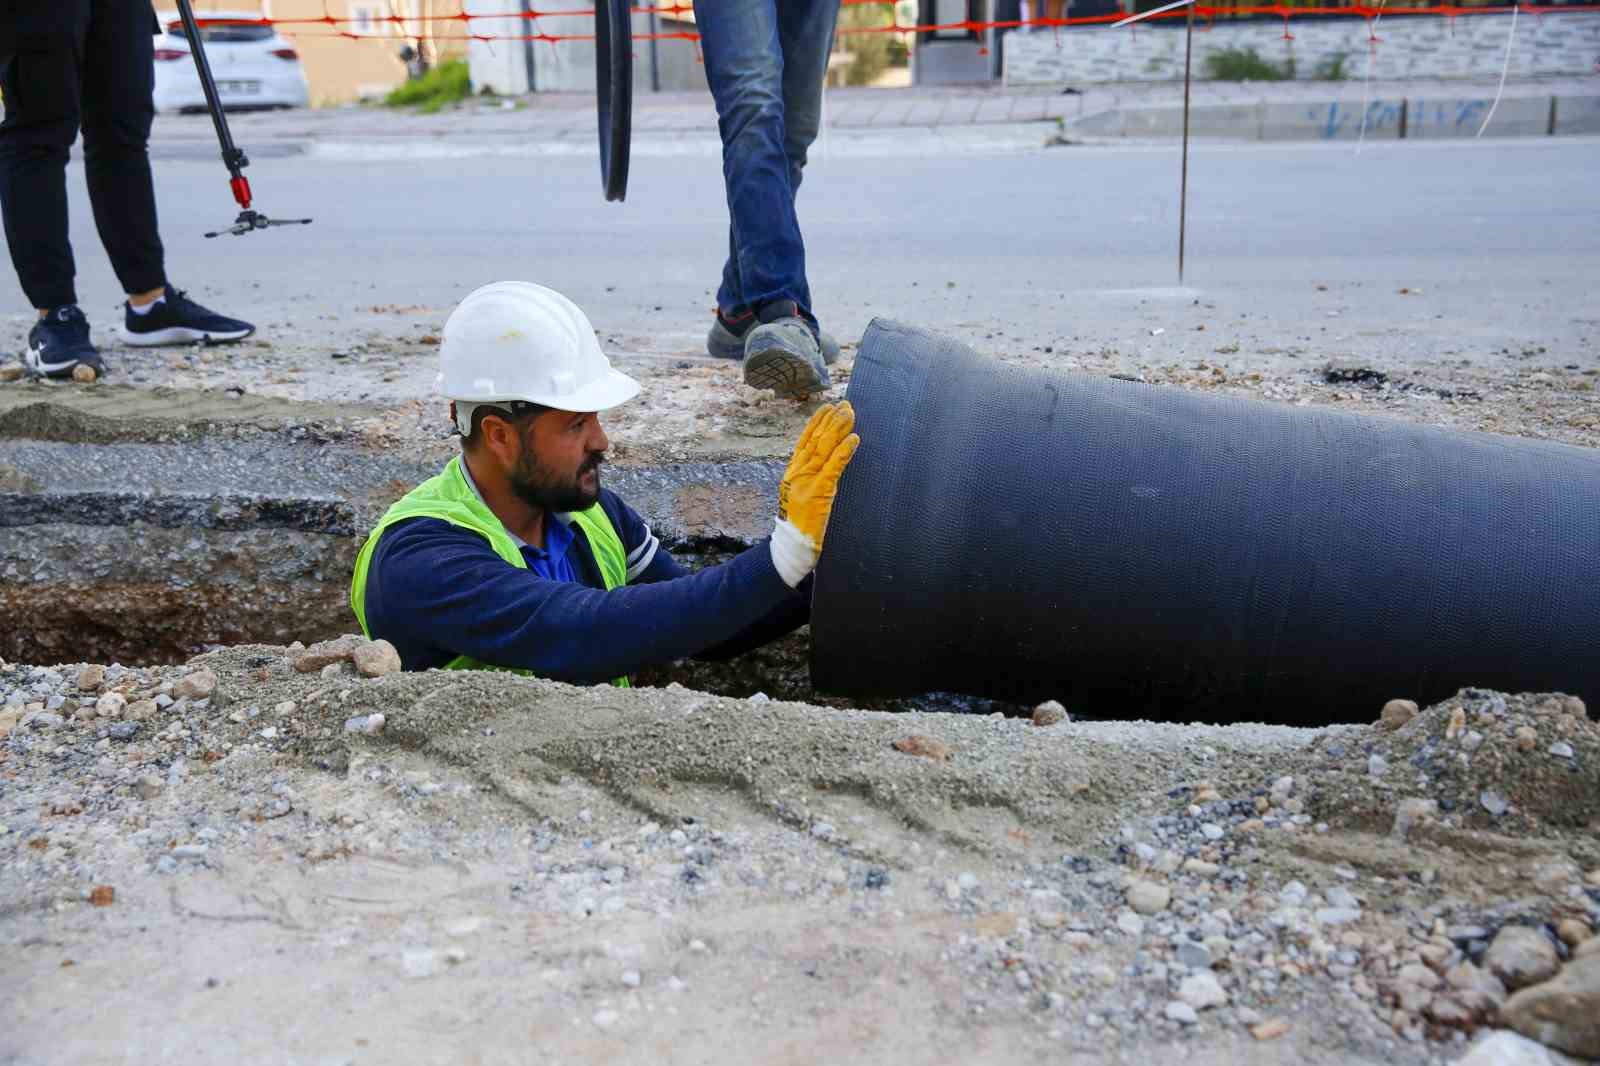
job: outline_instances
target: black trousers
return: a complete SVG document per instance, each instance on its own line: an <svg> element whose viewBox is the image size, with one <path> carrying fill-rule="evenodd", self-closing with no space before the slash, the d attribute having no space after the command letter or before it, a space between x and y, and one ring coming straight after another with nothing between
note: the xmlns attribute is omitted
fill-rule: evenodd
<svg viewBox="0 0 1600 1066"><path fill-rule="evenodd" d="M157 28L151 0L0 0L0 86L4 99L4 119L0 123L0 210L10 254L26 296L37 309L76 303L74 259L69 241L65 170L71 146L81 129L87 182L97 230L125 293L150 291L166 284L147 144L154 114L153 31Z"/></svg>

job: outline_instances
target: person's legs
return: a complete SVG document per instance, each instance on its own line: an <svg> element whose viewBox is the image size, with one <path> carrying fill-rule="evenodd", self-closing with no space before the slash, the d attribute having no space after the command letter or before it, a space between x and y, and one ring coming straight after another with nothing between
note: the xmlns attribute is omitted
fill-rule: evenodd
<svg viewBox="0 0 1600 1066"><path fill-rule="evenodd" d="M785 3L780 13L780 38L784 62L783 89L785 128L785 152L789 163L791 192L798 193L809 148L820 130L822 95L840 4L839 0L807 0Z"/></svg>
<svg viewBox="0 0 1600 1066"><path fill-rule="evenodd" d="M4 119L0 123L0 212L12 260L27 298L40 311L76 304L75 266L69 241L65 169L79 125L81 76L90 0L0 0L0 89L4 98Z"/></svg>
<svg viewBox="0 0 1600 1066"><path fill-rule="evenodd" d="M157 226L157 212L147 145L154 115L152 9L149 0L92 0L92 14L87 35L87 52L94 60L86 66L83 79L83 131L86 178L98 232L124 292L135 296L162 289L166 284L163 249Z"/></svg>
<svg viewBox="0 0 1600 1066"><path fill-rule="evenodd" d="M696 0L695 11L708 80L717 107L723 150L724 176L731 223L733 271L726 270L718 299L722 310L755 309L777 300L790 300L807 309L802 242L794 210L785 145L783 70L777 0ZM730 273L738 288L730 286Z"/></svg>

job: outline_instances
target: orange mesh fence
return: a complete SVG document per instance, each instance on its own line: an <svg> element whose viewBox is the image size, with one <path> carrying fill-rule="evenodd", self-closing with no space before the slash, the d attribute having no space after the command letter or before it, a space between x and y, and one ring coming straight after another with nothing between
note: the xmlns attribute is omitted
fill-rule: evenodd
<svg viewBox="0 0 1600 1066"><path fill-rule="evenodd" d="M327 7L321 16L243 19L197 16L198 23L254 24L274 27L293 37L339 37L360 41L426 36L435 42L464 41L520 41L555 42L593 39L593 32L545 32L539 25L543 19L593 18L593 9L557 9L485 14L460 11L424 15L336 16ZM1296 6L1281 3L1232 6L1194 5L1195 16L1201 20L1272 17L1288 22L1294 18L1344 16L1368 19L1429 17L1454 18L1511 13L1511 6L1369 6L1365 4ZM892 18L882 25L839 26L840 38L868 34L984 33L988 31L1026 28L1055 29L1112 24L1127 17L1126 13L1062 18L1039 17L992 21L969 20L924 24L900 24L892 0L841 0L842 5L887 7ZM633 40L680 40L698 43L699 36L685 20L683 28L633 33ZM683 20L694 9L687 3L634 6L633 13ZM1523 5L1519 10L1532 15L1600 12L1600 3L1555 6ZM1143 21L1182 20L1187 16L1184 8L1153 14ZM524 32L505 32L508 19L523 22Z"/></svg>

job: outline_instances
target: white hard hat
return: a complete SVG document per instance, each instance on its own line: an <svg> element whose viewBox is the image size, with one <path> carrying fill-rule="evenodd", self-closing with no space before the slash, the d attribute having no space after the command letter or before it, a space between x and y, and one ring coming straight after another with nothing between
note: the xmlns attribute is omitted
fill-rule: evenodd
<svg viewBox="0 0 1600 1066"><path fill-rule="evenodd" d="M456 402L458 424L469 433L471 410L481 403L524 401L565 411L596 412L619 405L639 393L639 382L613 369L601 349L589 319L577 305L558 292L530 282L502 281L479 287L461 301L444 324L437 388L442 395Z"/></svg>

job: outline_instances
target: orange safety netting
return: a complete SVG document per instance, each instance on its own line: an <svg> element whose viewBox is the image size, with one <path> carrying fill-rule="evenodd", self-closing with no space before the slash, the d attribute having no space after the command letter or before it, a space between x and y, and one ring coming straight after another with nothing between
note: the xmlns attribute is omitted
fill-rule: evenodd
<svg viewBox="0 0 1600 1066"><path fill-rule="evenodd" d="M462 11L444 14L367 16L360 19L333 16L325 6L323 16L292 18L196 18L200 24L253 24L284 28L291 36L330 37L364 40L417 36L422 28L433 41L548 41L593 40L593 33L548 33L538 30L538 19L593 17L593 9L541 10L476 15ZM1456 17L1511 13L1511 6L1369 6L1365 4L1292 6L1279 3L1263 5L1212 6L1194 4L1195 18L1208 22L1233 17L1278 17L1287 23L1294 18L1346 15L1373 20L1380 17ZM1111 24L1129 16L1120 12L1106 15L1057 18L1042 17L994 21L963 20L943 23L903 25L893 18L887 25L838 27L840 37L876 33L911 34L966 32L974 34L1027 27L1049 29ZM530 33L480 32L472 24L487 21L521 20L529 24ZM692 13L689 3L632 7L633 14L679 17ZM652 33L633 33L633 40L700 40L694 30L659 30ZM1599 3L1555 7L1529 6L1520 9L1530 14L1600 12ZM1188 11L1183 8L1151 14L1145 21L1185 19ZM840 0L843 6L880 6L894 9L893 0ZM369 27L395 27L393 32L383 36ZM462 32L436 32L459 25Z"/></svg>

